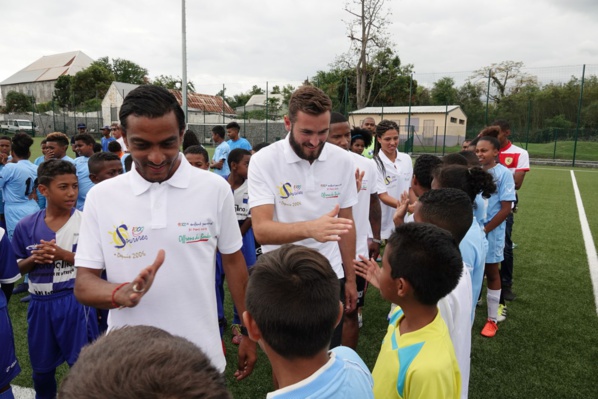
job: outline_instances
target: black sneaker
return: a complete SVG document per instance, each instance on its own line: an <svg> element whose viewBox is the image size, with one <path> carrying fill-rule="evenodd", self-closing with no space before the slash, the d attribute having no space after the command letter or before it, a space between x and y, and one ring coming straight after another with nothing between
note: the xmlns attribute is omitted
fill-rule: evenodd
<svg viewBox="0 0 598 399"><path fill-rule="evenodd" d="M507 301L513 301L516 299L516 295L512 292L511 287L502 287L502 295L504 300Z"/></svg>
<svg viewBox="0 0 598 399"><path fill-rule="evenodd" d="M25 303L26 303L30 302L31 298L31 295L28 295L20 299L20 302Z"/></svg>
<svg viewBox="0 0 598 399"><path fill-rule="evenodd" d="M14 295L23 293L28 291L29 286L28 283L21 283L14 288L12 294Z"/></svg>

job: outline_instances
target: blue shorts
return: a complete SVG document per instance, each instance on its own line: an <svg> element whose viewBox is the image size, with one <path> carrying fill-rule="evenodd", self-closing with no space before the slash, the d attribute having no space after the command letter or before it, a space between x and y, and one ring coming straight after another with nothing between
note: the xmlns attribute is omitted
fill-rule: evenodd
<svg viewBox="0 0 598 399"><path fill-rule="evenodd" d="M505 233L506 223L504 222L497 227L495 229L488 233L486 237L488 242L488 249L485 263L489 264L494 263L499 263L503 261L504 257Z"/></svg>
<svg viewBox="0 0 598 399"><path fill-rule="evenodd" d="M0 388L1 388L7 385L19 374L21 370L15 354L13 331L9 316L7 307L0 308Z"/></svg>
<svg viewBox="0 0 598 399"><path fill-rule="evenodd" d="M72 290L68 290L45 296L33 294L29 305L27 318L28 324L28 337L29 351L33 372L46 373L52 371L61 364L66 361L69 366L73 365L77 359L81 348L96 339L98 335L98 326L95 308L84 306L77 302Z"/></svg>

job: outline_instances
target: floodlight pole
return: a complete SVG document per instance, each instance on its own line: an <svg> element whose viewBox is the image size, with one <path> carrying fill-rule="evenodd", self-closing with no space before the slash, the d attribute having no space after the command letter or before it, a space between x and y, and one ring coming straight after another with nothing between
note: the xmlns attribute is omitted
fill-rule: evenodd
<svg viewBox="0 0 598 399"><path fill-rule="evenodd" d="M185 116L185 124L187 125L188 120L187 89L187 65L186 42L186 11L185 0L182 0L182 89L182 106Z"/></svg>

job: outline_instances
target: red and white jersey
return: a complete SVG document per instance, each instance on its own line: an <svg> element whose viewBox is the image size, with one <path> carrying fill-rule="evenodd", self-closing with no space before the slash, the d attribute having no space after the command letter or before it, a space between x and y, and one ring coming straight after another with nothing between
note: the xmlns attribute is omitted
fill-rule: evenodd
<svg viewBox="0 0 598 399"><path fill-rule="evenodd" d="M499 155L499 162L513 173L521 171L526 172L530 170L529 155L527 151L513 144L509 141L505 147L501 148Z"/></svg>

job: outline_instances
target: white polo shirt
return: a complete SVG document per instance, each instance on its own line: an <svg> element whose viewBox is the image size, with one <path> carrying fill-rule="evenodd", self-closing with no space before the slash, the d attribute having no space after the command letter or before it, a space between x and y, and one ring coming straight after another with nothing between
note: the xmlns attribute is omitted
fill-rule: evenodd
<svg viewBox="0 0 598 399"><path fill-rule="evenodd" d="M371 195L377 193L377 183L378 174L376 165L374 161L356 153L348 152L352 155L354 162L354 168L358 168L360 172L365 172L362 182L361 189L358 195L358 202L353 208L353 215L356 233L356 259L359 259L358 255L369 256L369 252L367 240L369 233L371 229L369 219Z"/></svg>
<svg viewBox="0 0 598 399"><path fill-rule="evenodd" d="M88 193L75 260L75 266L106 270L108 282L119 283L132 281L142 269L152 264L159 249L165 249L166 259L158 272L151 288L136 307L110 311L108 319L109 329L130 325L151 325L188 339L200 347L219 370L223 371L226 365L220 338L214 285L216 248L226 255L235 252L243 245L234 208L232 192L227 182L218 175L191 166L183 155L179 155L180 165L170 179L161 183L151 183L142 178L136 170L103 182L93 187Z"/></svg>
<svg viewBox="0 0 598 399"><path fill-rule="evenodd" d="M391 196L398 200L404 191L408 191L411 186L411 182L413 171L413 166L411 158L408 154L397 151L397 156L394 163L381 151L377 153L385 168L385 174L378 167L378 194L386 192ZM389 238L394 228L393 216L397 208L387 206L381 202L382 213L381 230L381 238L385 239Z"/></svg>
<svg viewBox="0 0 598 399"><path fill-rule="evenodd" d="M250 208L268 204L274 206L273 220L282 223L293 223L314 220L331 211L338 203L341 209L354 206L357 202L357 195L354 162L348 152L332 144L325 143L319 158L311 164L298 156L290 146L288 134L285 139L270 145L252 156L249 172L249 200ZM294 243L315 249L325 256L330 262L339 279L345 277L338 242L333 241L322 243L310 238ZM264 253L277 249L280 245L261 245Z"/></svg>

